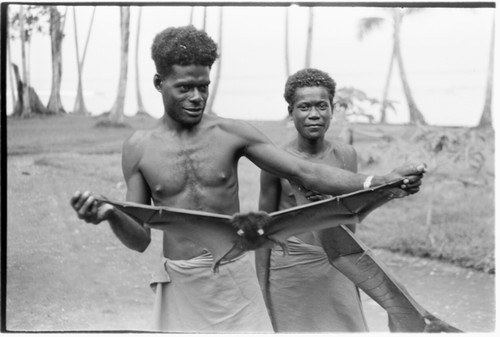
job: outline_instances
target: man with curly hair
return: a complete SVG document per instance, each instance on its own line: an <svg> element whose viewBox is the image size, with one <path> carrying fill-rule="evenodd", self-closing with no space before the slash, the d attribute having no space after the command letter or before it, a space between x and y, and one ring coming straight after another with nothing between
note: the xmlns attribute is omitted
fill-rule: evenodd
<svg viewBox="0 0 500 337"><path fill-rule="evenodd" d="M210 70L216 58L217 47L213 40L203 31L188 26L167 29L156 36L151 49L157 72L153 80L154 86L163 98L164 114L154 129L137 131L123 144L122 167L127 188L126 201L148 205L167 206L230 215L239 212L237 162L244 155L261 168L293 181L302 186L325 193L354 191L361 189L368 179L375 186L404 176L408 183L400 187L404 195L413 194L421 183L422 171L415 165L400 167L383 176L368 176L325 165L309 163L277 148L268 138L248 123L203 113L209 96ZM155 291L155 330L174 332L252 332L273 331L257 279L251 254L247 253L222 264L218 273L211 272L212 256L206 249L191 241L189 234L163 234L163 263L153 278L152 287ZM80 219L97 225L105 219L121 242L129 248L141 252L145 251L151 242L150 230L110 205L96 202L93 193L77 191L70 201Z"/></svg>
<svg viewBox="0 0 500 337"><path fill-rule="evenodd" d="M368 331L361 304L358 290L350 280L331 265L328 257L312 231L288 239L289 254L285 256L280 246L272 250L260 249L256 251L256 265L260 281L263 287L275 330L279 332L364 332ZM284 97L288 104L288 111L297 131L296 137L284 146L285 151L314 163L322 163L357 173L357 154L353 147L340 141L335 141L324 139L333 115L334 98L336 83L328 74L320 70L309 68L298 71L289 77L286 83ZM287 180L262 170L259 208L267 212L273 212L328 197L310 191L304 195L296 186L292 187ZM342 232L342 228L332 228L331 231ZM353 232L355 226L349 226Z"/></svg>

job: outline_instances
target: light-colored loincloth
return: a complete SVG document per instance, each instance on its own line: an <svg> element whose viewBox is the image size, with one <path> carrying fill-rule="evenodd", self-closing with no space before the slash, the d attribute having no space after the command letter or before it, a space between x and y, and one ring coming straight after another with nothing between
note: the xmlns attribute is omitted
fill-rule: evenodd
<svg viewBox="0 0 500 337"><path fill-rule="evenodd" d="M211 268L213 263L212 255L208 253L189 260L175 260L164 259L161 267L153 276L151 287L155 291L154 324L154 331L177 332L273 332L271 322L264 302L250 254L246 253L235 259L221 264L217 273L212 272Z"/></svg>
<svg viewBox="0 0 500 337"><path fill-rule="evenodd" d="M271 254L269 283L270 301L270 310L276 332L368 332L367 324L362 309L358 290L353 283L337 270L331 266L323 249L319 246L307 244L295 237L288 239L289 253L285 257L280 247L274 249Z"/></svg>

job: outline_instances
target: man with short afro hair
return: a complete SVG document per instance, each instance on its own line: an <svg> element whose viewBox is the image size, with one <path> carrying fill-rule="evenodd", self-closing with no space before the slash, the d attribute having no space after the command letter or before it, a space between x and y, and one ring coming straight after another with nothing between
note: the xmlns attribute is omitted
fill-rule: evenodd
<svg viewBox="0 0 500 337"><path fill-rule="evenodd" d="M330 102L333 107L333 101L335 94L336 86L336 82L326 73L320 70L313 68L305 68L289 76L286 82L285 86L284 97L288 105L288 109L290 114L294 102L297 89L303 87L324 87L327 91Z"/></svg>
<svg viewBox="0 0 500 337"><path fill-rule="evenodd" d="M362 308L359 292L353 282L332 266L322 246L318 241L315 233L311 232L288 238L287 243L289 254L285 255L282 248L278 246L272 250L262 249L256 251L256 267L273 323L276 332L367 332L368 328ZM325 135L332 120L336 82L325 72L311 67L296 72L287 79L283 96L288 104L288 111L297 131L296 136L283 147L286 151L312 162L322 163L351 171L357 173L357 155L354 147L334 139L326 139ZM288 181L270 173L262 171L259 204L260 209L269 213L289 208L330 197L310 192L308 196ZM344 229L336 227L329 230L335 233L334 237L345 238ZM355 230L355 226L348 225L350 230Z"/></svg>
<svg viewBox="0 0 500 337"><path fill-rule="evenodd" d="M151 55L156 67L158 73L165 76L170 72L172 65L190 65L190 64L207 66L211 68L217 57L217 45L205 31L197 30L193 25L179 27L170 27L157 34L153 42L151 49Z"/></svg>

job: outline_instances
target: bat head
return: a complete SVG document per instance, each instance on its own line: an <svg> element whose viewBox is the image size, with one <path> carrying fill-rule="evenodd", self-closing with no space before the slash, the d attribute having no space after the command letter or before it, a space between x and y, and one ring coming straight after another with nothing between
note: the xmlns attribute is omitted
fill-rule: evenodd
<svg viewBox="0 0 500 337"><path fill-rule="evenodd" d="M235 228L240 236L240 247L246 250L250 250L258 248L265 242L268 241L267 237L264 235L266 226L269 224L271 218L268 213L259 211L257 212L252 212L244 214L242 213L238 213L234 214L231 220L231 223Z"/></svg>

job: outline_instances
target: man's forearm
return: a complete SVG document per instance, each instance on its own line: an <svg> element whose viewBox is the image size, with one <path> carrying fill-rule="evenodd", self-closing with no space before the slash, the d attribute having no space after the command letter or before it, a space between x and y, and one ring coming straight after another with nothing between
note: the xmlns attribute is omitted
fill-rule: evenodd
<svg viewBox="0 0 500 337"><path fill-rule="evenodd" d="M309 180L305 182L304 187L325 194L336 195L349 193L360 190L365 188L364 183L370 175L354 173L346 170L324 165L318 165L316 168L316 172L311 174ZM386 183L389 181L383 176L374 176L371 180L370 187L381 185Z"/></svg>
<svg viewBox="0 0 500 337"><path fill-rule="evenodd" d="M141 252L145 251L151 240L150 231L136 221L125 214L113 208L107 216L107 220L113 232L126 247Z"/></svg>

